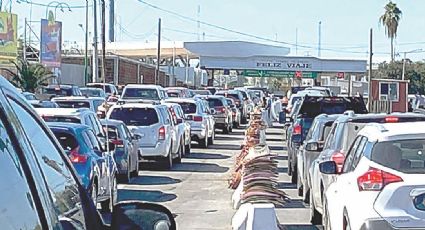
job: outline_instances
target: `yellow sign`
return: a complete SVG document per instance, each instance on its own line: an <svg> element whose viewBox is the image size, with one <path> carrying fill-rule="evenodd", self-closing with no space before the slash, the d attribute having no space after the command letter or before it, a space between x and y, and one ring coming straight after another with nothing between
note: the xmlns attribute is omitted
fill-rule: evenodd
<svg viewBox="0 0 425 230"><path fill-rule="evenodd" d="M0 61L9 60L15 60L17 56L17 49L18 45L17 36L17 15L6 12L0 12Z"/></svg>

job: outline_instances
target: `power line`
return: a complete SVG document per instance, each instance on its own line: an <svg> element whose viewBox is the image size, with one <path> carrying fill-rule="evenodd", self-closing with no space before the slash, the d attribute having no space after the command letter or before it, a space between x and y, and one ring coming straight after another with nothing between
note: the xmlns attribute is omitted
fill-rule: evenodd
<svg viewBox="0 0 425 230"><path fill-rule="evenodd" d="M22 3L38 6L44 6L42 7L53 6L51 5L45 4L31 1L27 0L22 0L18 1L18 3ZM71 6L70 4L69 8L67 5L67 8L75 9L82 8L86 8L86 6L84 5L77 5ZM89 7L92 7L92 5L89 5Z"/></svg>

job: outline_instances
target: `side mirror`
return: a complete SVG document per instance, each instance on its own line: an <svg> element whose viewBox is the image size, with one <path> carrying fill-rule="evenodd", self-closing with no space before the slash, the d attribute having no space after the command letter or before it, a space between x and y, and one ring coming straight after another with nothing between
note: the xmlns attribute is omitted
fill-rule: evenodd
<svg viewBox="0 0 425 230"><path fill-rule="evenodd" d="M285 124L286 122L286 113L287 112L283 111L279 113L279 123L281 124Z"/></svg>
<svg viewBox="0 0 425 230"><path fill-rule="evenodd" d="M112 214L111 227L112 230L123 229L153 229L176 230L176 224L174 218L172 214L168 209L161 205L157 204L150 203L146 203L139 201L123 201L118 203L114 206Z"/></svg>
<svg viewBox="0 0 425 230"><path fill-rule="evenodd" d="M326 174L337 174L337 166L335 162L333 161L326 161L319 164L319 169L321 173Z"/></svg>
<svg viewBox="0 0 425 230"><path fill-rule="evenodd" d="M321 145L317 142L309 142L307 143L306 144L305 149L308 151L321 151Z"/></svg>
<svg viewBox="0 0 425 230"><path fill-rule="evenodd" d="M138 140L142 139L142 136L139 134L133 134L133 138L136 140Z"/></svg>
<svg viewBox="0 0 425 230"><path fill-rule="evenodd" d="M213 108L211 108L210 111L211 114L213 115L217 114L217 111Z"/></svg>
<svg viewBox="0 0 425 230"><path fill-rule="evenodd" d="M183 123L183 119L181 118L177 118L177 124L179 124Z"/></svg>

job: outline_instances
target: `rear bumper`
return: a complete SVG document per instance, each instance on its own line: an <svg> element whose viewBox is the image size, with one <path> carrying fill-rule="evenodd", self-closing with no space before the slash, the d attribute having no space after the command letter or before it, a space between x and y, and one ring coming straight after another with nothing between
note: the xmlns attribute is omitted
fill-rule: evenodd
<svg viewBox="0 0 425 230"><path fill-rule="evenodd" d="M228 120L227 122L227 117L223 116L216 116L214 117L215 121L217 127L217 125L222 125L227 124Z"/></svg>
<svg viewBox="0 0 425 230"><path fill-rule="evenodd" d="M380 229L391 230L395 230L399 228L395 228L386 221L383 219L368 219L370 220L366 220L362 225L360 229L363 230L373 230ZM421 229L423 229L422 227Z"/></svg>
<svg viewBox="0 0 425 230"><path fill-rule="evenodd" d="M206 128L200 129L191 129L191 138L194 140L204 139L205 138L207 134L206 132Z"/></svg>
<svg viewBox="0 0 425 230"><path fill-rule="evenodd" d="M160 141L154 147L150 146L140 146L139 148L139 152L141 152L141 155L143 158L148 157L164 157L168 156L169 150L165 141Z"/></svg>

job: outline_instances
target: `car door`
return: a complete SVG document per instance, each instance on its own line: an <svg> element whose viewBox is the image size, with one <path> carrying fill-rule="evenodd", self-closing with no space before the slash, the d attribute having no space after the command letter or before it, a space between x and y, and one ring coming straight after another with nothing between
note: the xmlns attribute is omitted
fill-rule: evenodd
<svg viewBox="0 0 425 230"><path fill-rule="evenodd" d="M41 208L38 203L39 200L34 196L35 200L31 200L31 193L27 193L23 200L30 203L35 202L32 208L33 210L36 206L38 211L43 210L47 218L54 217L55 219L48 228L58 228L53 226L60 224L63 229L95 229L100 228L101 223L94 206L78 181L76 173L59 144L51 132L30 107L25 103L16 98L9 97L8 101L12 109L8 114L10 125L14 125L13 129L19 136L19 143L14 143L14 148L21 147L21 152L25 152L27 159L27 164L33 160L38 163L31 164L32 170L31 174L35 180L32 185L34 190L32 194L35 194L35 189L42 194L42 198L41 205L47 205L49 201L51 206L45 206ZM27 220L22 214L27 211L21 208L18 215L22 223L33 220L29 214ZM13 200L14 205L20 204L17 198ZM42 175L43 181L38 180L38 174ZM32 225L28 225L19 229L28 229ZM48 226L40 227L34 229L46 229ZM15 164L16 169L22 166ZM15 188L16 184L9 188ZM19 194L17 190L12 192ZM10 177L7 180L12 182ZM6 179L1 181L5 183Z"/></svg>
<svg viewBox="0 0 425 230"><path fill-rule="evenodd" d="M132 169L136 167L138 163L138 140L134 138L134 137L129 130L125 124L119 126L121 127L123 133L126 137L127 140L129 144L129 148L128 153L131 157L133 159L132 161L133 165L131 167Z"/></svg>
<svg viewBox="0 0 425 230"><path fill-rule="evenodd" d="M101 146L99 141L95 135L95 134L92 129L88 130L84 133L88 138L88 139L93 147L93 149L97 156L97 162L100 170L99 181L99 194L97 195L103 196L107 195L107 194L109 190L109 177L107 161L108 159L107 153L105 153L103 148Z"/></svg>

